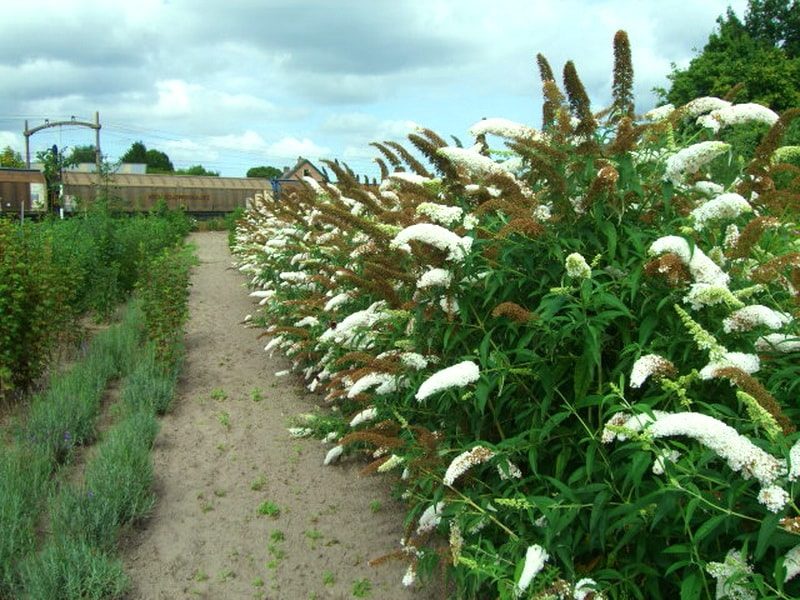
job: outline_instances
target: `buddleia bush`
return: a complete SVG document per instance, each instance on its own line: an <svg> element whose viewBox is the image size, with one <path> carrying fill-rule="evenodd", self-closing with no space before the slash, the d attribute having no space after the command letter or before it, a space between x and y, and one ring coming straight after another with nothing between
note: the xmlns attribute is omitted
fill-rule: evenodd
<svg viewBox="0 0 800 600"><path fill-rule="evenodd" d="M404 585L437 571L446 574L458 598L792 598L800 594L800 514L796 503L800 456L798 436L800 246L797 235L800 170L780 160L783 135L800 110L776 114L763 107L701 97L681 107L663 106L637 119L633 114L632 71L626 34L615 36L614 102L609 109L594 112L573 63L567 63L560 86L546 58L537 57L544 95L542 128L537 129L498 118L481 120L471 128L474 146L453 146L427 128L409 134L410 146L378 142L381 186L365 186L344 163L326 162L338 182L324 184L307 178L302 191L259 199L237 229L235 250L261 307L251 323L266 327L267 351L284 351L310 388L346 415L349 423L333 430L326 465L354 453L368 456L365 472L402 472L397 482L408 505L407 530L399 548L385 556L408 563ZM766 131L750 157L743 157L720 137L757 122ZM296 436L317 430L312 426L293 430Z"/></svg>

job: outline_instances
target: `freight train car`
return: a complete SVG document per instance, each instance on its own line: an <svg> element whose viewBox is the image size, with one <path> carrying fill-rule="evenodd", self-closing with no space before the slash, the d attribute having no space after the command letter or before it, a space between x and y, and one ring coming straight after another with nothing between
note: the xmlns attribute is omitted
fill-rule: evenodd
<svg viewBox="0 0 800 600"><path fill-rule="evenodd" d="M182 207L189 213L199 217L221 215L232 211L238 207L245 207L247 200L255 195L271 189L270 180L265 178L244 178L150 174L115 174L100 179L95 173L64 172L62 176L63 190L63 205L69 209L81 203L91 203L100 192L114 205L120 209L133 212L151 210L162 198L171 209Z"/></svg>
<svg viewBox="0 0 800 600"><path fill-rule="evenodd" d="M43 174L37 170L0 168L0 215L20 215L24 209L24 213L32 213L44 211L46 207L46 194L47 186Z"/></svg>

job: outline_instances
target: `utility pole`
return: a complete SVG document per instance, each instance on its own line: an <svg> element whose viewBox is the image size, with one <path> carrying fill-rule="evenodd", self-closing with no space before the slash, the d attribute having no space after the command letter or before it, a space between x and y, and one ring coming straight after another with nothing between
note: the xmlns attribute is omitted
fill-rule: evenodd
<svg viewBox="0 0 800 600"><path fill-rule="evenodd" d="M25 129L23 133L25 137L26 165L27 170L31 168L30 155L30 136L41 130L53 127L72 126L86 127L95 130L95 161L97 181L99 187L100 180L101 164L102 158L100 144L100 132L101 126L99 118L99 112L95 110L95 117L94 122L82 121L78 121L74 115L69 121L64 121L50 122L49 119L45 119L45 124L35 127L29 128L27 119L24 123ZM24 220L24 206L21 210L21 219Z"/></svg>
<svg viewBox="0 0 800 600"><path fill-rule="evenodd" d="M96 134L95 153L95 160L97 173L99 174L101 163L100 134L101 125L99 118L99 112L96 110L94 122L82 121L78 121L74 116L68 121L49 122L46 118L44 124L33 128L28 128L28 121L25 119L25 129L23 133L25 137L26 157L26 167L30 170L30 144L29 140L30 136L39 131L47 128L65 126L77 126L90 128L95 130Z"/></svg>

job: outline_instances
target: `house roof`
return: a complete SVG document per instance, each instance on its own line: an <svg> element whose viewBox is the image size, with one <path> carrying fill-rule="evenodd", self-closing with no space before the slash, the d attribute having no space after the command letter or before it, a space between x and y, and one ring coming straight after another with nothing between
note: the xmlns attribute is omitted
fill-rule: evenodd
<svg viewBox="0 0 800 600"><path fill-rule="evenodd" d="M202 176L189 176L162 174L118 174L109 176L109 184L130 187L167 187L189 189L193 188L214 189L226 189L259 190L269 189L270 181L266 178L245 178ZM65 184L74 185L94 185L97 181L97 175L93 173L64 172L61 179Z"/></svg>
<svg viewBox="0 0 800 600"><path fill-rule="evenodd" d="M302 169L307 165L316 171L327 180L322 170L317 167L309 160L301 156L300 156L294 166L289 168L286 168L278 179L281 180L286 180L291 179L299 173L302 173Z"/></svg>

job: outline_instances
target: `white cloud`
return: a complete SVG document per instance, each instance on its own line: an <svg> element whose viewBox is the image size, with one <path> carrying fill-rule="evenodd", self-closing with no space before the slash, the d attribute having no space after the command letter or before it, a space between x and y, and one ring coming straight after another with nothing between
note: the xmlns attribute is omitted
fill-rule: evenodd
<svg viewBox="0 0 800 600"><path fill-rule="evenodd" d="M289 136L281 139L269 145L267 149L267 154L269 157L290 158L296 158L300 156L311 159L317 159L321 157L328 157L331 153L331 149L317 144L308 138L299 139L294 137Z"/></svg>

